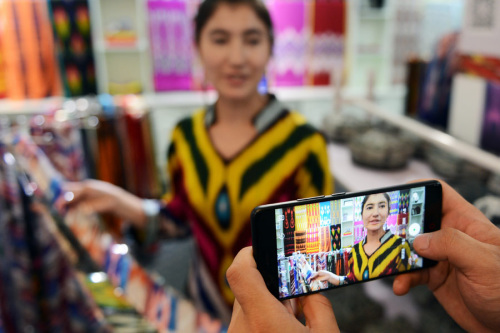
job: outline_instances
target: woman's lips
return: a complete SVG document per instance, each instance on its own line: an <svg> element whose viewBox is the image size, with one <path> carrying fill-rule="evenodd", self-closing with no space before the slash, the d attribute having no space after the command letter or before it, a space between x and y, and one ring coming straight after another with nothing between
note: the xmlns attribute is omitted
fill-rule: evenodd
<svg viewBox="0 0 500 333"><path fill-rule="evenodd" d="M226 80L232 85L237 86L241 85L245 83L248 77L247 75L237 74L229 74L231 75L226 75Z"/></svg>

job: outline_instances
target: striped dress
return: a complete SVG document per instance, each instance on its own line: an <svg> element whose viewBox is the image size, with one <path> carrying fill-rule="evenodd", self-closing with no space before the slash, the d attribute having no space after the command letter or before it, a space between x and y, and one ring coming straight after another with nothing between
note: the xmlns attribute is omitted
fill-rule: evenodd
<svg viewBox="0 0 500 333"><path fill-rule="evenodd" d="M364 250L363 246L366 242L366 238L362 241L354 245L350 254L349 261L349 272L344 282L351 283L405 271L410 268L409 260L410 252L410 247L407 241L400 237L393 234L388 230L381 239L381 245L371 255L367 255Z"/></svg>
<svg viewBox="0 0 500 333"><path fill-rule="evenodd" d="M191 294L199 308L226 320L230 319L230 311L234 298L225 278L225 272L240 249L251 244L250 214L257 205L332 193L332 179L330 174L324 137L310 125L298 113L290 112L271 95L270 102L253 120L258 135L238 154L229 160L222 158L211 142L208 130L215 120L215 107L209 107L180 122L174 130L168 153L168 171L171 182L170 192L166 195L162 216L167 216L176 221L175 226L188 225L198 248L188 286ZM161 234L172 234L172 223L163 218L159 223Z"/></svg>

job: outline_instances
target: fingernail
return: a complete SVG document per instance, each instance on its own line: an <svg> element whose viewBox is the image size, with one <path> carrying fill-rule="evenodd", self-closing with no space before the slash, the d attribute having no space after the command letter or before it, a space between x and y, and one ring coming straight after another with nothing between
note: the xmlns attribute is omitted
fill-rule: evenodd
<svg viewBox="0 0 500 333"><path fill-rule="evenodd" d="M74 193L70 191L69 191L64 194L64 198L66 202L71 202L74 198Z"/></svg>
<svg viewBox="0 0 500 333"><path fill-rule="evenodd" d="M414 245L418 250L425 250L429 247L431 235L429 234L422 234L420 235L419 235L415 238Z"/></svg>

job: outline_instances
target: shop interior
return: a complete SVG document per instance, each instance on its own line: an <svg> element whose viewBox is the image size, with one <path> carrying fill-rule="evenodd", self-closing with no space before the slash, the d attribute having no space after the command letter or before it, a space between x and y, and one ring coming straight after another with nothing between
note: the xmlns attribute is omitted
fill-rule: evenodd
<svg viewBox="0 0 500 333"><path fill-rule="evenodd" d="M0 288L0 332L72 331L77 332L226 332L226 323L196 308L185 293L189 266L196 248L192 238L162 241L157 257L136 256L125 221L113 221L113 217L77 212L63 215L53 206L61 192L60 183L94 178L113 183L142 198L161 199L173 180L167 178L167 150L173 129L180 120L217 101L217 92L207 83L194 45L192 21L200 0L0 0L0 210L0 273L4 282ZM326 136L330 171L335 183L335 192L356 191L401 184L417 179L440 178L449 184L500 228L500 25L500 2L485 0L263 0L273 19L275 39L272 59L258 89L263 93L272 93L291 110L296 110ZM463 332L446 313L425 286L418 287L402 298L392 294L392 277L327 292L342 332L432 331ZM364 238L354 223L351 235L338 235L347 243Z"/></svg>

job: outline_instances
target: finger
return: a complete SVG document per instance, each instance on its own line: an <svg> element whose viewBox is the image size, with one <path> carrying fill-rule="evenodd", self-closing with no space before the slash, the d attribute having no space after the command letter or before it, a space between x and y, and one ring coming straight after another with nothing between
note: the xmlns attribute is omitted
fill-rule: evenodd
<svg viewBox="0 0 500 333"><path fill-rule="evenodd" d="M238 301L239 300L235 300L234 305L233 303L233 307L232 316L233 318L238 315L238 313L241 311L241 307Z"/></svg>
<svg viewBox="0 0 500 333"><path fill-rule="evenodd" d="M282 302L282 303L290 314L293 315L294 315L295 311L294 304L294 300L286 300Z"/></svg>
<svg viewBox="0 0 500 333"><path fill-rule="evenodd" d="M340 332L336 320L331 303L326 297L320 294L315 294L299 298L306 321L307 326L311 328L312 330L322 332Z"/></svg>
<svg viewBox="0 0 500 333"><path fill-rule="evenodd" d="M226 276L230 286L235 296L242 308L247 313L256 313L268 315L277 309L281 309L286 310L280 302L269 292L261 275L257 268L252 252L252 247L246 247L239 252L226 272Z"/></svg>
<svg viewBox="0 0 500 333"><path fill-rule="evenodd" d="M245 332L250 331L247 320L237 300L236 299L233 308L233 310L229 327L228 328L228 332Z"/></svg>
<svg viewBox="0 0 500 333"><path fill-rule="evenodd" d="M245 325L253 332L264 332L282 330L287 332L291 332L301 325L294 316L290 314L289 309L280 302L269 292L261 275L256 266L251 247L247 247L240 251L227 271L226 276L230 286L233 291L241 309L238 316L244 318Z"/></svg>
<svg viewBox="0 0 500 333"><path fill-rule="evenodd" d="M420 271L402 274L397 276L396 277L393 283L393 291L395 295L401 296L407 294L411 288L420 285L427 284L429 279L429 270L420 270Z"/></svg>
<svg viewBox="0 0 500 333"><path fill-rule="evenodd" d="M442 213L441 228L448 227L457 229L482 242L500 246L500 230L490 221L486 217L482 212L473 205L465 200L464 198L445 182L441 180L437 180L442 184ZM432 180L430 179L423 179L418 181Z"/></svg>
<svg viewBox="0 0 500 333"><path fill-rule="evenodd" d="M451 228L445 228L435 232L422 234L416 237L413 244L414 248L418 254L426 258L439 261L448 261L454 266L460 269L472 269L478 265L478 258L481 258L485 253L489 253L491 245L483 243L458 230Z"/></svg>

